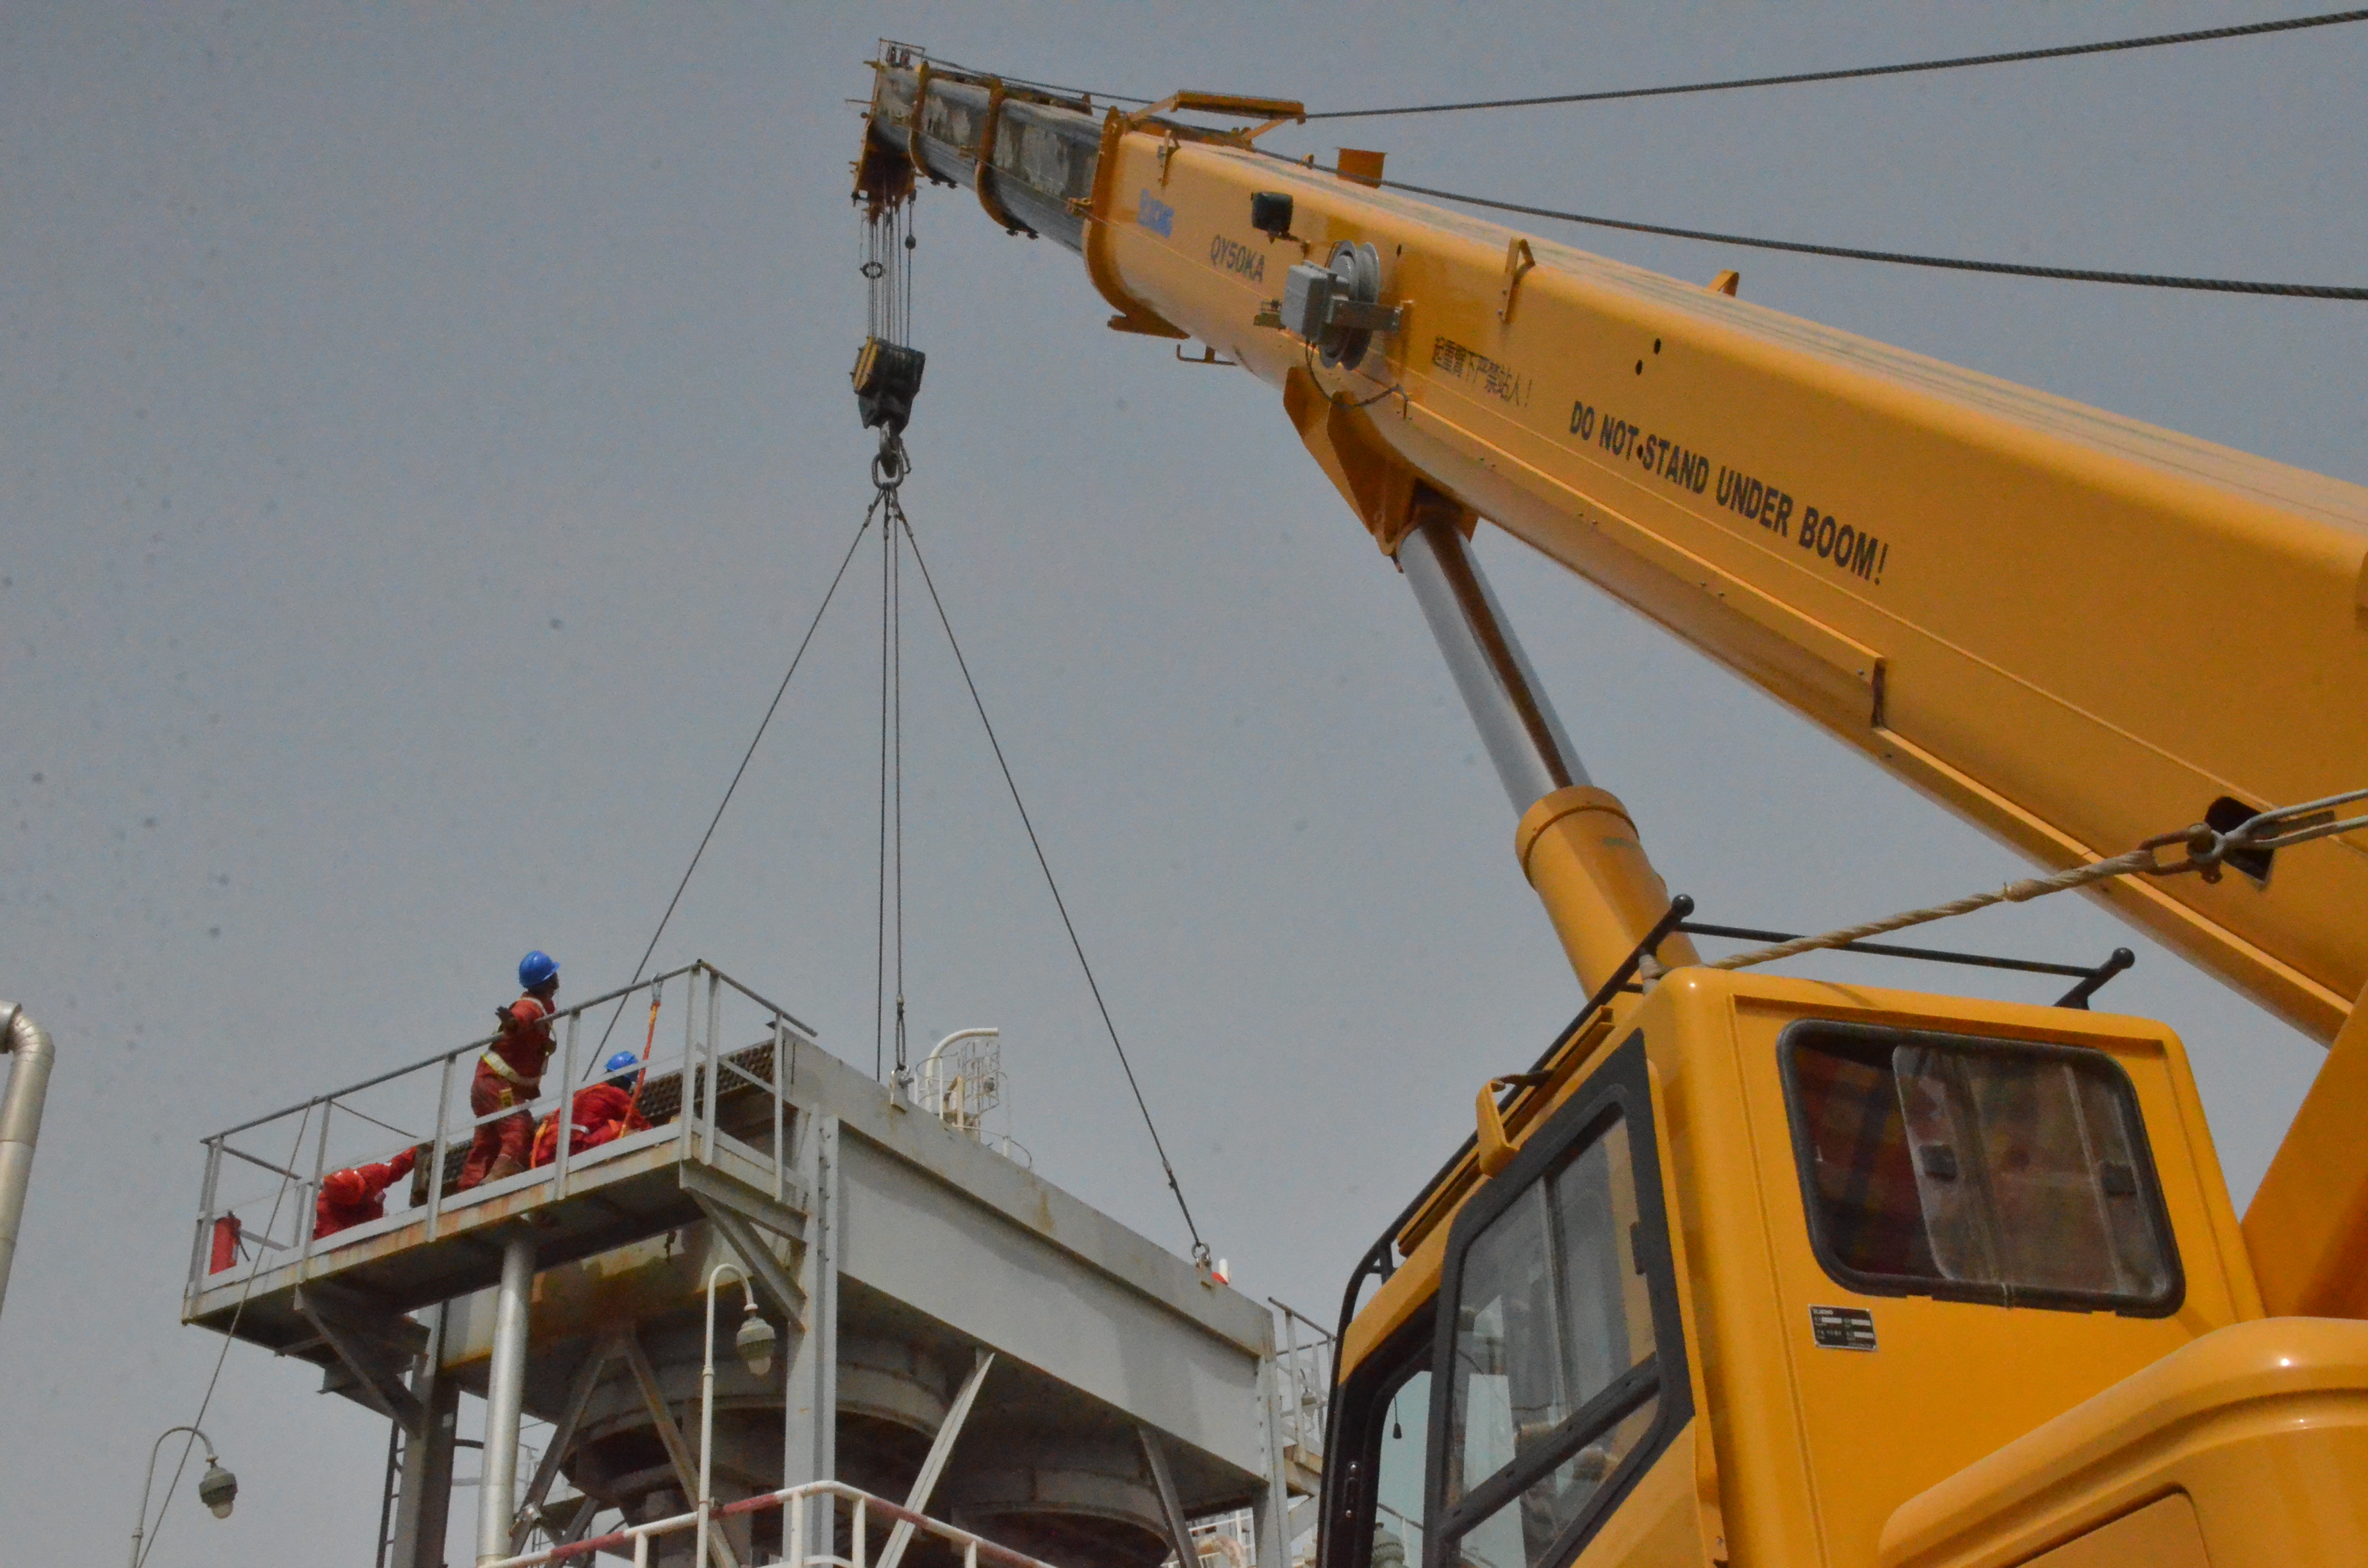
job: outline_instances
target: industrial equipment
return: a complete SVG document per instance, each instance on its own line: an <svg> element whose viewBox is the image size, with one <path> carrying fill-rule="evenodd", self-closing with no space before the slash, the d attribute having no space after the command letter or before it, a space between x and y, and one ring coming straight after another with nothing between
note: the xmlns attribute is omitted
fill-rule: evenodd
<svg viewBox="0 0 2368 1568"><path fill-rule="evenodd" d="M1258 138L1303 115L1295 102L1185 92L1132 112L885 47L877 62L856 187L877 220L926 182L972 188L992 222L1078 252L1119 332L1200 343L1276 389L1303 442L1415 591L1520 817L1514 845L1590 1001L1533 1066L1512 1046L1477 1097L1476 1134L1374 1245L1348 1288L1324 1478L1321 1568L1554 1568L1580 1563L2007 1565L2341 1563L2368 1558L2368 836L2340 801L2368 776L2368 491L2123 419L1759 307L1736 295L1614 263L1385 189L1379 153L1342 153L1337 173L1262 152ZM2088 1012L2100 969L2050 1008L1776 978L1702 963L1624 805L1588 777L1467 549L1483 517L1581 574L2052 871L2098 866L2151 841L2144 862L2088 890L2169 946L2331 1047L2328 1062L2240 1225L2177 1036L2159 1023ZM2321 843L2270 849L2266 811L2301 801Z"/></svg>
<svg viewBox="0 0 2368 1568"><path fill-rule="evenodd" d="M952 1568L980 1536L982 1560L1017 1568L1157 1568L1198 1518L1249 1509L1262 1560L1281 1560L1292 1494L1313 1490L1292 1462L1314 1452L1304 1406L1281 1392L1303 1376L1295 1326L1283 1351L1269 1312L1030 1172L980 1120L1005 1091L997 1031L962 1030L930 1056L926 1105L830 1057L790 1012L701 963L555 1011L552 1074L529 1111L552 1125L547 1160L465 1188L458 1179L479 1121L463 1097L483 1039L208 1137L182 1317L322 1371L323 1388L373 1410L391 1424L381 1568L436 1568L445 1561L462 1389L486 1399L474 1561L587 1561L603 1550L661 1568L837 1554L862 1568ZM649 1126L578 1146L566 1108L601 1048L593 1030L619 1004L650 1006L649 1060L638 1104ZM330 1231L316 1222L313 1197L337 1169L385 1155L391 1143L416 1149L413 1182L382 1216ZM712 1289L721 1277L743 1287L734 1357L716 1360ZM519 1461L521 1419L549 1422L539 1460ZM200 1500L227 1507L230 1482L209 1470ZM927 1512L907 1551L886 1534ZM659 1041L660 1003L680 1034ZM882 1528L864 1557L863 1518Z"/></svg>

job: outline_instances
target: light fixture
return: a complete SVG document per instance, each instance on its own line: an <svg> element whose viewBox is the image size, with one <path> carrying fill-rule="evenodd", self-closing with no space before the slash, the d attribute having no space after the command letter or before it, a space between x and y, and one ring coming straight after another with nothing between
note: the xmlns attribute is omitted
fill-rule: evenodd
<svg viewBox="0 0 2368 1568"><path fill-rule="evenodd" d="M237 1493L236 1476L221 1466L211 1439L196 1426L175 1426L160 1434L153 1444L131 1535L130 1561L132 1568L138 1568L149 1536L149 1508L158 1458L165 1439L176 1434L188 1433L191 1442L184 1449L182 1458L185 1464L191 1448L203 1444L207 1467L197 1486L199 1499L219 1519L231 1516ZM176 1467L174 1479L176 1483L181 1472Z"/></svg>
<svg viewBox="0 0 2368 1568"><path fill-rule="evenodd" d="M206 1472L199 1483L198 1493L199 1499L217 1518L228 1518L232 1514L238 1489L235 1475L210 1459Z"/></svg>
<svg viewBox="0 0 2368 1568"><path fill-rule="evenodd" d="M751 1300L742 1324L735 1336L735 1346L744 1365L753 1377L765 1378L771 1367L777 1338L776 1332L770 1324L757 1312L756 1301Z"/></svg>

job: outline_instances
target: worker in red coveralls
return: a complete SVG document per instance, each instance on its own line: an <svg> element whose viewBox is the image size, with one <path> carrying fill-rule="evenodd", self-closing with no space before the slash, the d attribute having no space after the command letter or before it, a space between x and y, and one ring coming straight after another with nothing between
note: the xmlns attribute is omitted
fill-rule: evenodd
<svg viewBox="0 0 2368 1568"><path fill-rule="evenodd" d="M630 1049L617 1052L603 1066L609 1077L578 1092L572 1100L571 1156L651 1126L635 1105L633 1090L642 1059ZM552 1163L556 1157L559 1113L555 1111L541 1122L534 1142L532 1164L539 1167Z"/></svg>
<svg viewBox="0 0 2368 1568"><path fill-rule="evenodd" d="M548 954L535 949L519 961L518 974L523 994L512 1004L495 1010L500 1022L498 1034L479 1062L471 1085L470 1106L473 1117L484 1118L511 1108L520 1108L478 1125L457 1185L462 1190L527 1170L535 1124L524 1107L538 1096L542 1072L553 1047L551 1026L560 966Z"/></svg>
<svg viewBox="0 0 2368 1568"><path fill-rule="evenodd" d="M412 1173L418 1151L407 1147L389 1161L333 1172L324 1177L316 1201L315 1239L383 1217L385 1188Z"/></svg>

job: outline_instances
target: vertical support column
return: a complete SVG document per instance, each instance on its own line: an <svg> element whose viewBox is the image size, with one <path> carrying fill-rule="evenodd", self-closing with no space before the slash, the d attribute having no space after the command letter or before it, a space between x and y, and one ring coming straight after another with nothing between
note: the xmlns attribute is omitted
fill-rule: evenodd
<svg viewBox="0 0 2368 1568"><path fill-rule="evenodd" d="M1260 1370L1263 1392L1263 1448L1266 1463L1266 1483L1253 1505L1253 1528L1256 1556L1259 1568L1290 1568L1290 1520L1289 1469L1281 1434L1281 1407L1286 1385L1285 1368L1274 1354L1272 1329L1269 1318L1267 1355ZM1292 1377L1287 1383L1296 1397L1296 1380Z"/></svg>
<svg viewBox="0 0 2368 1568"><path fill-rule="evenodd" d="M704 1048L705 1068L703 1127L701 1134L701 1158L712 1164L715 1159L715 1135L720 1091L720 1031L717 1021L721 973L710 971L704 1016Z"/></svg>
<svg viewBox="0 0 2368 1568"><path fill-rule="evenodd" d="M200 1201L188 1277L185 1289L185 1300L192 1298L206 1283L211 1259L211 1238L217 1217L214 1210L219 1192L219 1178L222 1161L222 1143L220 1138L210 1138L204 1142L206 1155ZM0 1293L5 1293L5 1283L0 1281Z"/></svg>
<svg viewBox="0 0 2368 1568"><path fill-rule="evenodd" d="M312 1179L300 1190L301 1206L297 1219L302 1244L298 1253L299 1258L310 1260L316 1240L317 1208L316 1201L327 1171L326 1159L329 1128L335 1103L333 1096L319 1101L322 1115L316 1141L316 1157ZM302 1271L304 1278L310 1278L311 1272L309 1268Z"/></svg>
<svg viewBox="0 0 2368 1568"><path fill-rule="evenodd" d="M684 1032L683 1054L679 1080L677 1121L678 1131L677 1149L679 1157L687 1159L690 1156L693 1128L700 1101L697 1092L695 1021L698 970L695 966L685 972Z"/></svg>
<svg viewBox="0 0 2368 1568"><path fill-rule="evenodd" d="M562 1060L560 1101L552 1113L555 1117L555 1153L552 1197L554 1200L567 1196L574 1119L572 1109L578 1078L576 1068L580 1012L569 1013Z"/></svg>
<svg viewBox="0 0 2368 1568"><path fill-rule="evenodd" d="M444 1568L460 1387L442 1369L449 1303L438 1303L428 1316L429 1340L422 1360L415 1367L410 1386L423 1411L422 1430L405 1434L390 1568Z"/></svg>
<svg viewBox="0 0 2368 1568"><path fill-rule="evenodd" d="M479 1563L495 1562L510 1555L511 1529L516 1500L518 1441L529 1335L529 1299L534 1272L532 1239L522 1236L506 1244L495 1306L492 1354L489 1366L479 1516Z"/></svg>
<svg viewBox="0 0 2368 1568"><path fill-rule="evenodd" d="M435 1129L427 1189L426 1239L432 1242L438 1238L442 1207L448 1141L448 1113L451 1099L453 1072L456 1055L448 1053L440 1065Z"/></svg>
<svg viewBox="0 0 2368 1568"><path fill-rule="evenodd" d="M775 1203L785 1202L787 1171L790 1153L785 1141L787 1118L784 1084L785 1074L783 1021L779 1012L772 1015L769 1074L773 1095L772 1140L769 1148L772 1159Z"/></svg>
<svg viewBox="0 0 2368 1568"><path fill-rule="evenodd" d="M801 1173L810 1193L804 1285L807 1300L804 1329L790 1361L785 1388L784 1487L836 1477L835 1434L837 1398L837 1262L842 1251L838 1119L834 1116L802 1111L808 1128L801 1137ZM799 1555L825 1555L830 1551L833 1512L826 1500L804 1511L805 1540L790 1550L793 1562Z"/></svg>

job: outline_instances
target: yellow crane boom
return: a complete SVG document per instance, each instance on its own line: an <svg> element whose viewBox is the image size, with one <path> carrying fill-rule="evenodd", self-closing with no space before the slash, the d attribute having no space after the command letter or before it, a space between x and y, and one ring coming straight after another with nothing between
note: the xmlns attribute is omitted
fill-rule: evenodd
<svg viewBox="0 0 2368 1568"><path fill-rule="evenodd" d="M1383 189L1380 154L1342 153L1337 173L1261 153L1257 137L1301 115L1293 102L1184 93L1133 113L957 70L891 45L879 61L855 188L878 214L928 180L970 188L995 222L1077 251L1121 332L1200 343L1274 387L1305 446L1414 587L1521 816L1515 846L1594 1002L1536 1069L1482 1088L1475 1142L1379 1242L1349 1287L1322 1568L1381 1568L1386 1540L1429 1568L1729 1560L1908 1564L2338 1562L2368 1551L2368 1326L2304 1320L2368 1315L2368 834L2230 859L2224 877L2120 878L2091 892L2185 956L2332 1048L2239 1232L2176 1038L2146 1021L1705 971L1677 931L1627 810L1586 778L1462 543L1484 517L1602 587L2044 867L2075 869L2198 821L2225 833L2264 811L2368 785L2368 491L2037 392L1751 304L1726 273L1707 288L1625 266ZM1398 1458L1398 1404L1427 1403L1428 1447ZM1598 1276L1515 1278L1575 1256ZM2294 1501L2263 1501L2269 1474L2288 1476ZM1848 822L1787 824L1848 841Z"/></svg>
<svg viewBox="0 0 2368 1568"><path fill-rule="evenodd" d="M1387 549L1406 528L1405 479L1415 478L1565 563L2040 863L2057 869L2119 853L2159 832L2358 787L2368 768L2368 489L2132 421L1254 151L1246 136L1211 135L1160 112L1102 119L941 73L931 75L918 139L909 130L918 69L883 73L872 135L930 177L979 187L990 211L1080 250L1123 329L1201 340L1284 392L1294 421ZM2325 1042L2368 980L2368 845L2347 841L2252 877L2110 883L2098 894L2170 946ZM1382 300L1404 314L1352 372L1322 368L1281 325L1258 325L1289 268L1345 241L1376 247ZM1180 94L1181 106L1287 119L1296 105ZM1287 238L1251 227L1251 200L1264 191L1292 199Z"/></svg>

